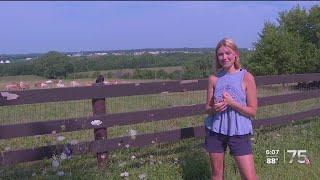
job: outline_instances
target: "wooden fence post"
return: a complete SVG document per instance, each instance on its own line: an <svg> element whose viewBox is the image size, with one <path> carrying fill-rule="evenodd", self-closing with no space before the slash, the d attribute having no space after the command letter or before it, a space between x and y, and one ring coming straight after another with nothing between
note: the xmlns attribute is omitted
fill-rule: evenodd
<svg viewBox="0 0 320 180"><path fill-rule="evenodd" d="M93 115L105 115L106 113L106 111L105 98L93 98L92 101L92 105ZM107 164L108 152L103 152L101 153L97 153L96 155L98 166L99 168L103 168L107 166ZM107 129L105 128L95 128L94 131L94 136L95 140L102 140L107 138ZM99 75L96 80L97 86L103 86L104 78L102 75Z"/></svg>

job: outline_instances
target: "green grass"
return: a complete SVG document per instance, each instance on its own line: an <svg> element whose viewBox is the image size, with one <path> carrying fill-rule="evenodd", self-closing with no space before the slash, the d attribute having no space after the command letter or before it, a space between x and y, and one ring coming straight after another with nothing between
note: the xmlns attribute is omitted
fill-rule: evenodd
<svg viewBox="0 0 320 180"><path fill-rule="evenodd" d="M119 74L123 75L125 74L129 74L132 76L135 71L135 69L119 69L117 70L108 70L94 71L78 72L68 75L67 79L68 78L79 77L92 77L96 76L97 71L98 72L106 77L110 71L115 77L115 74ZM166 67L162 67L146 68L138 68L141 70L149 70L154 71L163 70L168 73L171 73L177 70L182 71L183 71L183 66L170 66Z"/></svg>
<svg viewBox="0 0 320 180"><path fill-rule="evenodd" d="M86 155L73 157L69 160L62 160L61 164L56 171L51 165L50 160L19 164L13 166L1 168L0 178L5 179L24 179L28 178L41 179L60 179L56 174L61 169L65 174L63 179L122 179L119 174L126 171L129 172L129 179L139 179L138 176L142 174L146 175L148 179L209 179L210 175L210 170L209 157L202 147L203 138L192 138L174 143L156 144L140 148L121 149L110 153L107 169L99 170L96 165L96 161L93 155ZM314 118L308 122L289 125L278 128L268 128L259 130L255 130L255 136L253 141L254 157L257 173L260 179L286 179L290 180L295 179L317 179L320 175L320 157L318 156L320 143L320 133L318 130L320 127L320 118ZM288 161L284 162L282 157L285 155L284 151L290 149L306 149L308 158L311 160L311 165L300 164L295 161L290 165ZM241 179L233 159L229 154L227 149L225 165L225 179ZM280 149L279 155L280 159L278 164L272 165L266 163L266 149ZM289 154L286 154L286 159L289 159ZM137 159L130 159L134 155ZM31 174L37 173L34 177Z"/></svg>
<svg viewBox="0 0 320 180"><path fill-rule="evenodd" d="M145 147L124 149L110 152L107 170L97 170L96 160L92 154L73 157L69 160L63 160L57 171L51 167L51 160L46 160L35 162L23 163L7 167L0 167L0 179L60 179L56 174L58 170L63 170L65 174L62 178L69 179L122 179L119 174L125 171L129 172L129 179L137 179L140 174L146 174L147 179L208 179L210 175L210 168L208 156L201 146L204 138L194 138L174 143L158 144ZM309 177L306 179L316 179L320 172L319 157L318 159L320 136L319 131L320 125L319 118L315 118L308 122L285 126L280 128L255 130L254 149L256 168L260 179L301 179L301 177ZM0 124L11 124L80 117L92 116L91 100L82 100L56 103L45 103L29 105L21 105L5 107L0 107ZM106 102L108 114L116 113L129 112L170 107L184 105L197 104L205 102L206 91L189 92L108 98ZM46 145L71 142L71 140L86 141L93 140L93 130L73 132L0 140L0 151L34 148ZM159 132L186 127L202 125L205 115L198 115L185 118L180 118L163 121L152 122L108 128L108 138L127 136L130 129L135 129L140 134ZM320 103L320 97L302 101L262 107L259 108L256 119L274 117L318 108ZM291 164L281 162L277 165L266 165L265 149L280 149L282 154L285 149L306 149L308 157L312 162L312 166L302 165L297 163ZM292 93L301 91L279 86L258 87L258 97ZM227 154L226 159L226 179L239 179L240 177L232 158ZM56 138L60 135L67 137L63 142L57 142ZM131 160L132 154L138 158Z"/></svg>

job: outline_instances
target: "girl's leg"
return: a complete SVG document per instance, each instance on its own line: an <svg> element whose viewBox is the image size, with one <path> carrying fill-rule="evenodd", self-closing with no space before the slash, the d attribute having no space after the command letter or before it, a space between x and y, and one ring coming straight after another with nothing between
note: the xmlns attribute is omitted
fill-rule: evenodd
<svg viewBox="0 0 320 180"><path fill-rule="evenodd" d="M212 180L223 180L224 178L224 153L209 153L210 157L212 173Z"/></svg>
<svg viewBox="0 0 320 180"><path fill-rule="evenodd" d="M249 180L257 180L256 171L255 171L253 155L251 154L247 154L249 155L235 156L234 157L234 158L238 166L242 179Z"/></svg>

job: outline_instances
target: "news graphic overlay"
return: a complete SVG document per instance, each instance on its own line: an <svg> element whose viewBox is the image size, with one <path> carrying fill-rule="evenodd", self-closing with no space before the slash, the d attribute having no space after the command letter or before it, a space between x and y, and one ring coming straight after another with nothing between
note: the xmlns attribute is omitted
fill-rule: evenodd
<svg viewBox="0 0 320 180"><path fill-rule="evenodd" d="M285 150L275 149L266 149L268 150L265 150L266 161L265 159L266 164L274 165L279 163L282 162L285 164L292 164L296 163L301 164L310 164L310 160L308 158L307 154L307 150L303 149L289 149ZM280 161L280 158L283 157L283 161ZM283 152L283 154L280 153Z"/></svg>

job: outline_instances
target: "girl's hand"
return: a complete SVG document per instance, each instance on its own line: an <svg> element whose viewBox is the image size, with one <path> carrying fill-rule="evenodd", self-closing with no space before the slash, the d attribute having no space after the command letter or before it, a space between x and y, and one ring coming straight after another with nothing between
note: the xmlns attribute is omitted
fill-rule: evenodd
<svg viewBox="0 0 320 180"><path fill-rule="evenodd" d="M213 106L213 111L216 112L221 112L225 110L226 110L227 106L227 104L223 101L221 102L215 103Z"/></svg>
<svg viewBox="0 0 320 180"><path fill-rule="evenodd" d="M235 102L235 101L232 96L228 93L227 92L223 92L222 96L223 95L224 102L228 105L232 106Z"/></svg>

